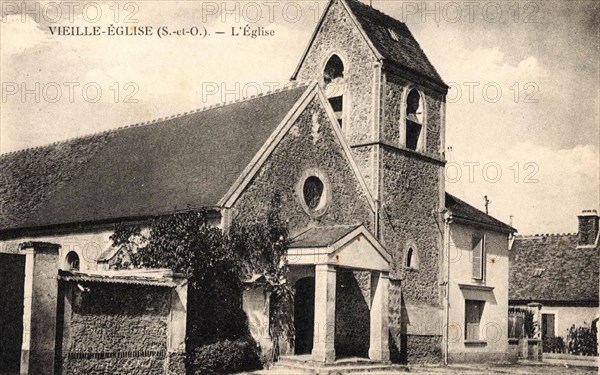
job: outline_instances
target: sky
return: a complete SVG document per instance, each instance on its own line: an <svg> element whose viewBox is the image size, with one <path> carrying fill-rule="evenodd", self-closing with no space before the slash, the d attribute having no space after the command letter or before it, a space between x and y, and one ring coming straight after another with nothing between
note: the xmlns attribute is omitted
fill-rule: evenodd
<svg viewBox="0 0 600 375"><path fill-rule="evenodd" d="M24 2L2 0L0 31L0 79L3 85L0 106L0 153L4 153L164 117L284 86L288 81L327 2L318 0L282 1L116 1ZM405 22L450 89L446 109L446 190L482 209L487 194L491 215L515 226L521 234L577 232L577 215L584 209L600 209L600 1L423 1L371 0L374 7ZM153 35L57 36L62 26L86 27L121 35L127 29L153 27ZM193 36L156 36L161 27L201 34ZM275 35L257 37L232 35L232 30L242 35L247 24L252 30Z"/></svg>

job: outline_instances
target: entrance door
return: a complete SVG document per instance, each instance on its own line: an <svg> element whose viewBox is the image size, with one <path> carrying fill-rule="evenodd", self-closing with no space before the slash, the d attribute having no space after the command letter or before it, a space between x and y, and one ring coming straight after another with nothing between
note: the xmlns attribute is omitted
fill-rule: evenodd
<svg viewBox="0 0 600 375"><path fill-rule="evenodd" d="M542 314L542 338L554 338L555 336L555 315L553 314Z"/></svg>
<svg viewBox="0 0 600 375"><path fill-rule="evenodd" d="M25 265L25 256L13 254L0 254L0 370L3 370L2 374L18 374L20 369L20 361L22 345L23 327L24 289Z"/></svg>
<svg viewBox="0 0 600 375"><path fill-rule="evenodd" d="M313 346L314 326L315 282L314 277L306 277L297 281L295 285L294 308L295 347L294 351L296 355L305 354L311 354Z"/></svg>

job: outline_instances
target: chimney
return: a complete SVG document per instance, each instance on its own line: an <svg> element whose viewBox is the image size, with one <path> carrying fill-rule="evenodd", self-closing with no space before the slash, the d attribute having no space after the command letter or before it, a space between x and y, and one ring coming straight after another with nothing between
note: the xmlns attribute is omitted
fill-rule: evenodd
<svg viewBox="0 0 600 375"><path fill-rule="evenodd" d="M600 218L596 210L584 210L582 214L578 215L579 224L578 229L578 246L582 246L595 245L596 240L598 236L599 230Z"/></svg>

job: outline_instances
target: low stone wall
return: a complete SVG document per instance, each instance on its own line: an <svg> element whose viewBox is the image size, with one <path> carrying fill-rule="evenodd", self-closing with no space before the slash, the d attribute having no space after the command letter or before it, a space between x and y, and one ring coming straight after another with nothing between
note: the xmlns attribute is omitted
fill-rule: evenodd
<svg viewBox="0 0 600 375"><path fill-rule="evenodd" d="M171 304L171 288L139 285L100 283L88 283L84 285L71 282L61 282L61 286L63 306L61 327L62 374L164 374L169 368L171 373L177 373L179 366L175 363L167 365L168 333Z"/></svg>

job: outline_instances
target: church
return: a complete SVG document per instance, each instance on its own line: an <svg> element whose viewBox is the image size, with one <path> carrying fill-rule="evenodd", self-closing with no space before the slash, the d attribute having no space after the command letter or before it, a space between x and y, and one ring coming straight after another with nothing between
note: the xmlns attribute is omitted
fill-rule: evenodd
<svg viewBox="0 0 600 375"><path fill-rule="evenodd" d="M444 183L446 118L445 113L448 88L405 24L357 0L330 0L288 84L284 89L153 121L0 156L0 265L6 353L2 359L22 374L86 371L93 361L123 367L144 361L153 369L144 373L177 373L177 356L185 342L185 325L175 317L185 313L185 282L166 272L110 271L110 260L115 254L110 237L116 223L144 223L158 216L189 210L206 209L212 225L227 230L233 222L266 220L269 202L277 195L292 238L287 255L290 268L289 282L295 286L294 340L282 348L282 361L319 366L334 365L342 358L362 358L370 364L507 361L513 358L508 338L508 251L514 229L446 192ZM102 328L110 324L100 305L88 310L79 307L87 300L74 297L99 285L131 285L164 297L165 304L145 307L140 314L161 314L161 325L140 328L140 337L157 337L154 351L141 346L142 339L100 347L110 334L100 332L90 340L83 336L93 334L90 310L103 316ZM268 298L251 286L243 301L250 321L263 322ZM264 333L256 341L268 345Z"/></svg>

